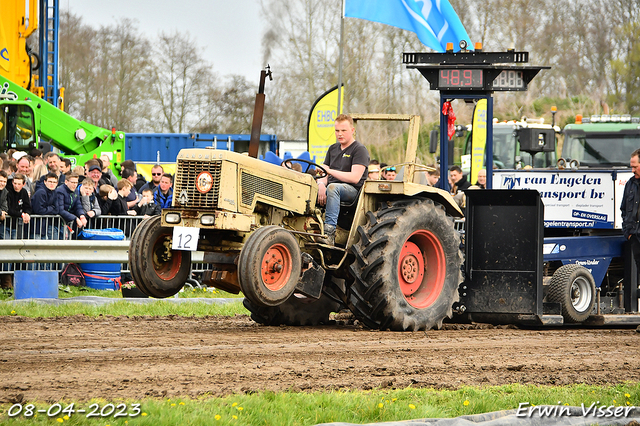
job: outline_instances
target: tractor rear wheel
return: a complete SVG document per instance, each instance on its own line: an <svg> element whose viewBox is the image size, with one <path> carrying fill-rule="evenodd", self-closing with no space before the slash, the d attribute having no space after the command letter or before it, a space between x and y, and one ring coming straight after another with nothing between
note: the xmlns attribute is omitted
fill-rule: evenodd
<svg viewBox="0 0 640 426"><path fill-rule="evenodd" d="M155 216L145 220L139 224L132 236L129 252L129 265L134 281L146 295L158 298L165 298L175 295L184 285L189 276L191 269L191 251L171 250L172 227L161 227L161 216Z"/></svg>
<svg viewBox="0 0 640 426"><path fill-rule="evenodd" d="M458 287L462 280L461 270L462 256L460 250L460 239L451 220L440 206L429 199L412 199L386 203L378 212L367 212L368 223L358 228L361 240L351 248L357 260L349 268L355 280L349 289L349 307L357 318L370 328L397 330L427 330L433 328L441 328L444 317L452 317L452 305L459 300Z"/></svg>
<svg viewBox="0 0 640 426"><path fill-rule="evenodd" d="M251 234L242 248L238 262L238 276L241 289L247 299L257 306L277 306L288 300L294 291L301 273L301 252L297 240L289 231L277 226L270 225L258 229Z"/></svg>
<svg viewBox="0 0 640 426"><path fill-rule="evenodd" d="M585 321L590 315L594 307L595 299L595 284L592 274L584 267L577 264L567 264L557 269L551 278L547 292L547 301L561 304L562 308L562 314L565 321L572 323L579 323Z"/></svg>

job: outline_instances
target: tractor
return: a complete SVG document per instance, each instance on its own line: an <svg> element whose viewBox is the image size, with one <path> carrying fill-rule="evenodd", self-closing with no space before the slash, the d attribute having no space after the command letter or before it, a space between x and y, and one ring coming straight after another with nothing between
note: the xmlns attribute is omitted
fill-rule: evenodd
<svg viewBox="0 0 640 426"><path fill-rule="evenodd" d="M317 242L324 234L323 212L316 203L318 187L315 181L323 175L323 165L292 158L279 166L247 155L217 149L184 149L178 154L172 207L163 210L161 216L146 219L135 230L130 241L129 266L135 283L149 296L162 298L177 294L190 276L192 251L202 251L209 268L202 276L203 283L231 293L243 292L245 305L254 321L266 325L313 325L327 323L332 312L349 309L362 324L373 329L406 331L440 328L444 319L452 317L452 307L459 299L458 287L462 281L460 239L452 220L464 216L448 192L421 183L428 167L415 163L420 117L415 115L371 114L351 114L356 123L366 120L408 121L408 137L404 162L396 166L403 169L402 179L394 181L366 181L353 204L341 206L335 247ZM315 171L315 175L291 169L296 161Z"/></svg>

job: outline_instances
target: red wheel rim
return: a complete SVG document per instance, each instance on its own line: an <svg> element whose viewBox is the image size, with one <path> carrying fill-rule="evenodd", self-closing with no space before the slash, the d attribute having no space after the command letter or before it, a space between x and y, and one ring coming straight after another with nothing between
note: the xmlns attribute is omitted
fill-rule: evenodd
<svg viewBox="0 0 640 426"><path fill-rule="evenodd" d="M271 291L277 291L283 288L288 282L292 272L292 261L289 249L284 244L273 244L266 252L262 260L261 267L261 272L262 280L266 287Z"/></svg>
<svg viewBox="0 0 640 426"><path fill-rule="evenodd" d="M157 239L153 249L153 263L154 269L159 278L166 281L174 279L180 270L182 263L182 252L178 250L169 250L169 253L165 253L166 247L164 243L169 240L167 236L162 236ZM165 260L168 254L172 255L169 260Z"/></svg>
<svg viewBox="0 0 640 426"><path fill-rule="evenodd" d="M400 289L407 302L415 308L420 309L429 307L436 301L443 289L446 275L446 261L443 248L438 238L431 232L424 230L419 230L410 235L403 245L399 258L397 275Z"/></svg>

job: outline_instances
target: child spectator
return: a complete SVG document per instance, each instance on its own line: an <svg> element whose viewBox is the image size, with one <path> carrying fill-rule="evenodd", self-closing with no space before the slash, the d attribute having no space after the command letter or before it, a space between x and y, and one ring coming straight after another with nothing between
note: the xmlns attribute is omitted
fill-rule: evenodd
<svg viewBox="0 0 640 426"><path fill-rule="evenodd" d="M101 215L101 210L98 197L95 192L95 186L94 182L90 179L86 179L83 183L78 190L80 196L82 209L82 213L81 217L84 217L86 221Z"/></svg>
<svg viewBox="0 0 640 426"><path fill-rule="evenodd" d="M83 183L85 179L85 168L82 166L75 166L74 168L73 166L71 173L73 173L77 175L78 177L79 183ZM94 186L95 188L95 183Z"/></svg>
<svg viewBox="0 0 640 426"><path fill-rule="evenodd" d="M161 207L154 202L153 191L150 189L144 189L142 192L142 197L140 201L136 204L133 211L129 211L129 214L140 216L144 216L146 218L150 216L159 215L161 212Z"/></svg>
<svg viewBox="0 0 640 426"><path fill-rule="evenodd" d="M159 205L161 209L171 207L172 203L173 196L172 183L172 175L168 173L164 173L162 177L159 185L156 189L154 195L154 199L155 203Z"/></svg>
<svg viewBox="0 0 640 426"><path fill-rule="evenodd" d="M30 200L27 190L25 188L25 176L21 173L16 173L12 179L10 179L11 183L7 185L7 196L8 212L9 216L21 220L16 220L11 231L11 238L15 238L22 239L24 234L24 225L28 225L32 211Z"/></svg>
<svg viewBox="0 0 640 426"><path fill-rule="evenodd" d="M394 166L386 166L382 171L382 175L384 180L391 181L395 180L397 174L396 167Z"/></svg>
<svg viewBox="0 0 640 426"><path fill-rule="evenodd" d="M137 172L133 169L125 168L121 174L122 178L129 181L132 185L129 195L127 195L125 199L127 202L127 210L131 209L138 203L139 199L138 194L136 190L135 185L137 181Z"/></svg>
<svg viewBox="0 0 640 426"><path fill-rule="evenodd" d="M118 195L116 189L110 185L104 184L99 186L99 196L98 200L102 214L103 215L109 214L113 201L117 199Z"/></svg>
<svg viewBox="0 0 640 426"><path fill-rule="evenodd" d="M431 167L435 169L427 172L427 178L429 185L434 187L437 185L440 178L440 171L438 166L436 165L429 165L429 167Z"/></svg>
<svg viewBox="0 0 640 426"><path fill-rule="evenodd" d="M371 160L368 167L368 177L366 177L370 180L380 180L380 168L379 164L377 160Z"/></svg>
<svg viewBox="0 0 640 426"><path fill-rule="evenodd" d="M118 191L115 199L113 199L109 209L108 213L112 215L119 216L128 215L129 210L127 206L126 198L130 193L133 186L132 183L125 179L121 179L118 183L117 187ZM101 191L102 193L102 186Z"/></svg>

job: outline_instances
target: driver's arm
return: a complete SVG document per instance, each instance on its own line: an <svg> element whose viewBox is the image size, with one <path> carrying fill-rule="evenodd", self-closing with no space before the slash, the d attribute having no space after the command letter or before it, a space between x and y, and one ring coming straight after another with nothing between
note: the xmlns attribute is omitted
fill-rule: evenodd
<svg viewBox="0 0 640 426"><path fill-rule="evenodd" d="M351 171L347 172L327 168L327 173L342 182L351 184L355 184L359 182L365 172L366 166L359 164L352 164Z"/></svg>

